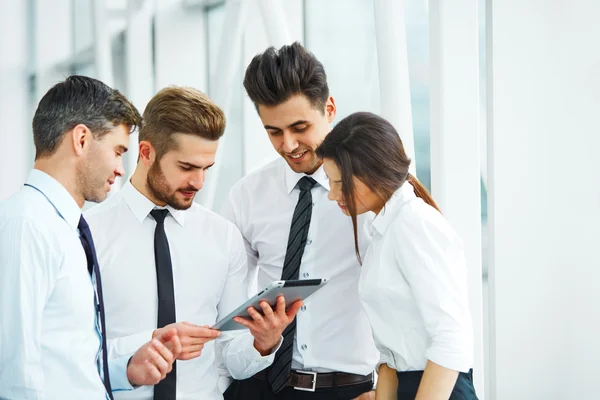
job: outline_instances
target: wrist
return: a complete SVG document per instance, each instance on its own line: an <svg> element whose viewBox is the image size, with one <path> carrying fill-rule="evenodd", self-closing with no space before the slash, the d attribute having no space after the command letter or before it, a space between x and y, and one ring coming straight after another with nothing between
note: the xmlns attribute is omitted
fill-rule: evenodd
<svg viewBox="0 0 600 400"><path fill-rule="evenodd" d="M254 341L254 347L263 357L271 354L273 349L277 344L277 342L270 344L266 344L259 342L256 338Z"/></svg>
<svg viewBox="0 0 600 400"><path fill-rule="evenodd" d="M130 376L130 370L131 372L130 364L133 358L133 356L131 356L128 361L127 363L126 372L127 378L129 382L134 389L136 389L142 386L142 385L136 383Z"/></svg>

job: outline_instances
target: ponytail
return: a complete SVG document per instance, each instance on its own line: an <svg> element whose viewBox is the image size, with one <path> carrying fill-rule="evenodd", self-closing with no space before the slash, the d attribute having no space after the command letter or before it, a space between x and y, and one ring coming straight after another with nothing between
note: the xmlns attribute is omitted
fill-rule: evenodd
<svg viewBox="0 0 600 400"><path fill-rule="evenodd" d="M431 195L427 190L421 183L413 174L409 174L407 181L413 186L416 196L422 199L426 203L434 208L441 213L439 208L433 199Z"/></svg>

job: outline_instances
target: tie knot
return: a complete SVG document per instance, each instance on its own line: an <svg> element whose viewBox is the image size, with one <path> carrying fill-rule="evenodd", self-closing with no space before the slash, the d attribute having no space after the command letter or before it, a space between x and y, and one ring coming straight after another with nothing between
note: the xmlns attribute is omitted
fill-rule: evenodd
<svg viewBox="0 0 600 400"><path fill-rule="evenodd" d="M150 213L157 223L157 224L161 224L165 222L164 221L169 211L166 209L155 209L150 212Z"/></svg>
<svg viewBox="0 0 600 400"><path fill-rule="evenodd" d="M297 184L298 188L302 191L307 191L311 190L313 186L317 183L314 179L308 176L305 176L299 180Z"/></svg>
<svg viewBox="0 0 600 400"><path fill-rule="evenodd" d="M81 215L78 225L78 229L81 231L85 231L89 230L89 226L83 215Z"/></svg>

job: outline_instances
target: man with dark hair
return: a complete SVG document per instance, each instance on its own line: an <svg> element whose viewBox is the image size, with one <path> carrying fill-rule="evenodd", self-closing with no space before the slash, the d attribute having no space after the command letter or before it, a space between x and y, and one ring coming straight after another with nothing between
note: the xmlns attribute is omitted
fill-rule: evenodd
<svg viewBox="0 0 600 400"><path fill-rule="evenodd" d="M133 105L119 92L94 79L80 76L71 76L48 91L40 101L33 120L33 131L36 154L35 164L22 190L0 205L0 399L112 399L112 391L133 389L133 385L157 384L171 369L171 365L182 349L175 329L137 347L121 358L108 361L102 282L93 239L86 221L80 213L85 201L101 202L105 199L115 178L123 174L122 156L127 150L131 128L141 125L141 117Z"/></svg>
<svg viewBox="0 0 600 400"><path fill-rule="evenodd" d="M254 57L246 71L244 86L255 106L274 148L282 157L240 180L231 191L224 215L237 225L244 238L250 266L257 273L258 285L262 287L275 280L329 278L330 282L307 300L294 321L283 334L284 342L270 368L245 381L234 381L225 394L225 399L341 399L368 398L372 397L373 370L378 360L378 354L372 338L369 323L359 303L358 286L360 267L354 251L351 221L336 209L327 198L329 191L328 181L315 150L329 132L337 110L334 100L330 95L323 65L298 42L278 50L271 48ZM363 218L359 218L361 251L365 251L368 240Z"/></svg>
<svg viewBox="0 0 600 400"><path fill-rule="evenodd" d="M142 388L133 393L114 394L116 399L196 399L217 400L223 398L218 386L219 375L214 363L216 346L230 374L239 379L245 379L270 365L282 340L281 335L302 304L293 304L287 312L282 298L275 310L265 303L265 318L253 310L256 321L248 322L251 331L220 336L220 331L209 328L246 300L247 262L242 238L236 227L225 219L193 202L195 195L202 187L207 170L213 165L219 141L225 130L225 118L222 110L200 91L184 87L168 87L157 93L149 102L144 112L144 126L140 129L138 165L130 180L117 195L86 213L96 239L106 296L110 357L120 358L142 343L176 328L182 344L182 351L170 374L156 386Z"/></svg>

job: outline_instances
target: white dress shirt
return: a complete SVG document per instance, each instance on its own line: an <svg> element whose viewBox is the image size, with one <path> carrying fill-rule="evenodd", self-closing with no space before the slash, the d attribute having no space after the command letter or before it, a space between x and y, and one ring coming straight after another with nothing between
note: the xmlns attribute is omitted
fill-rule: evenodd
<svg viewBox="0 0 600 400"><path fill-rule="evenodd" d="M382 357L380 361L399 371L423 371L428 360L449 369L466 372L471 368L473 360L472 324L468 304L466 265L461 241L442 215L415 195L412 185L405 183L395 193L372 223L372 241L365 258L359 284L359 292L363 306L371 323L375 340Z"/></svg>
<svg viewBox="0 0 600 400"><path fill-rule="evenodd" d="M94 288L87 267L87 261L77 229L81 214L80 208L68 191L55 179L38 170L32 170L27 180L27 184L14 196L0 204L0 398L21 400L34 399L106 399L105 388L101 379L98 364L101 353L101 339L97 326ZM116 390L132 388L126 377L126 359L122 358L109 363L112 387Z"/></svg>
<svg viewBox="0 0 600 400"><path fill-rule="evenodd" d="M156 206L128 182L117 194L87 212L86 217L93 233L102 274L106 315L107 336L109 340L109 357L116 358L129 354L148 341L157 325L158 304L154 246L155 221L149 214ZM235 226L220 216L194 203L190 209L182 211L167 207L169 213L164 223L171 253L177 321L186 321L199 325L212 325L247 300L247 263L242 238ZM186 361L177 361L177 399L223 399L218 387L218 372L214 364L215 354L215 340L206 344L200 357ZM253 345L254 340L248 330L231 334L224 333L217 341L224 358L225 365L233 377L244 380L272 364L274 353L263 358ZM153 399L153 386L148 386L126 393L115 394L115 399Z"/></svg>
<svg viewBox="0 0 600 400"><path fill-rule="evenodd" d="M360 268L355 252L351 219L343 214L335 203L328 200L329 186L324 170L321 166L312 176L318 184L311 189L313 208L307 241L302 258L298 279L328 278L329 283L307 299L298 314L292 368L323 372L338 371L365 375L373 371L378 359L378 353L375 347L368 321L361 307L357 291ZM224 215L238 226L245 240L251 274L258 268L257 284L261 289L281 278L291 221L299 196L298 182L305 174L294 173L282 157L257 171L244 177L232 188L227 206L223 211ZM373 214L359 217L361 252L366 249L369 239L368 230L365 223Z"/></svg>

